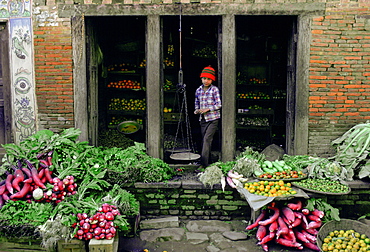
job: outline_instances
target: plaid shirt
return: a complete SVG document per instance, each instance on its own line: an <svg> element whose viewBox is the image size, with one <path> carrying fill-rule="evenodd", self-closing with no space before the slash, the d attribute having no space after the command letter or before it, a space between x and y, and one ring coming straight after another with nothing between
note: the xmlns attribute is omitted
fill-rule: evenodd
<svg viewBox="0 0 370 252"><path fill-rule="evenodd" d="M202 85L196 90L195 95L195 110L204 109L210 109L210 111L204 114L203 113L206 122L211 121L221 118L220 108L221 110L221 101L219 89L216 86L212 85L205 91L203 89L203 85ZM202 114L199 119L200 122L202 116Z"/></svg>

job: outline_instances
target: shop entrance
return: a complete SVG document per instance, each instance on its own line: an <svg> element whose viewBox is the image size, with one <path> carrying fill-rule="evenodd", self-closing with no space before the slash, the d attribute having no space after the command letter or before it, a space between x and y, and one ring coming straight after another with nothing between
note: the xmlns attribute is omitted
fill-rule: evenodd
<svg viewBox="0 0 370 252"><path fill-rule="evenodd" d="M235 16L235 65L223 65L222 59L223 53L229 53L222 50L222 16L193 16L182 16L181 30L182 34L182 59L183 81L186 85L187 101L191 130L191 135L196 151L200 151L200 134L198 117L193 114L195 89L201 85L199 74L204 67L210 65L216 69L218 76L216 84L222 90L235 87L235 97L222 97L223 100L235 101L235 107L222 106L223 113L235 113L235 121L229 123L235 127L236 149L250 146L257 150L261 150L270 144L276 144L286 149L287 139L294 135L291 131L294 126L293 110L295 105L294 96L295 80L290 77L295 75L295 43L294 38L296 23L296 16ZM161 142L164 153L182 139L174 139L178 127L180 108L176 102L176 94L180 64L179 31L179 16L160 16L160 62L159 73L150 73L146 67L146 60L158 52L148 51L147 16L100 17L86 17L88 40L87 52L88 74L88 90L89 116L94 119L96 131L92 133L93 144L99 144L99 137L115 145L121 138L142 142L147 142L147 126L151 124L153 119L147 117L147 106L154 106L147 103L147 98L151 95L146 92L147 87L154 84L146 82L149 75L160 75L161 100L157 102L162 107L159 115L162 119ZM108 130L117 133L117 126L123 121L132 121L137 123L121 130L129 130L139 126L140 129L132 134L123 134L108 140L109 135L104 135ZM212 152L221 153L221 140L224 133L220 123L219 130L214 138ZM227 83L222 83L224 69L235 71L235 80Z"/></svg>
<svg viewBox="0 0 370 252"><path fill-rule="evenodd" d="M186 149L190 147L198 153L201 151L201 136L199 124L199 116L194 114L195 91L201 85L200 74L203 68L210 65L216 70L218 79L213 84L217 86L221 89L221 56L220 44L218 43L221 31L221 18L218 16L184 16L180 18L177 16L167 16L162 18L162 26L163 56L164 61L163 72L163 81L164 85L163 90L164 95L163 104L164 145L165 157L175 149ZM180 60L183 73L183 81L185 85L186 93L188 115L184 114L177 102L182 99L183 95L178 88L179 78ZM215 161L218 160L221 149L221 129L219 124L219 129L216 133L213 139L211 158ZM182 119L188 116L190 123L189 125ZM190 128L191 135L186 134L188 125ZM180 26L181 28L181 38L180 35Z"/></svg>
<svg viewBox="0 0 370 252"><path fill-rule="evenodd" d="M236 16L236 117L236 140L237 148L242 149L248 146L260 151L270 144L275 144L280 146L285 149L286 145L287 133L292 124L292 120L287 113L288 110L294 109L294 93L288 93L287 90L293 91L295 86L288 77L288 66L291 62L288 59L295 56L295 48L291 45L295 21L296 17L290 16ZM290 70L296 69L294 65L291 65Z"/></svg>

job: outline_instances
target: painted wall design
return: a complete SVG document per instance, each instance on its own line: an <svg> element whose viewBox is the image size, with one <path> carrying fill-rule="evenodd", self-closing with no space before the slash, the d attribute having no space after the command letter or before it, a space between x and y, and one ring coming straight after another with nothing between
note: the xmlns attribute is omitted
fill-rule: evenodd
<svg viewBox="0 0 370 252"><path fill-rule="evenodd" d="M8 0L6 1L0 1L0 18L19 17L31 17L31 1L17 0Z"/></svg>
<svg viewBox="0 0 370 252"><path fill-rule="evenodd" d="M10 18L10 32L9 36L10 44L10 61L12 100L13 126L14 139L17 144L36 132L36 100L35 93L33 61L32 27L30 18ZM14 5L12 14L19 11L19 14L24 13L24 5L22 1L16 1L12 0Z"/></svg>

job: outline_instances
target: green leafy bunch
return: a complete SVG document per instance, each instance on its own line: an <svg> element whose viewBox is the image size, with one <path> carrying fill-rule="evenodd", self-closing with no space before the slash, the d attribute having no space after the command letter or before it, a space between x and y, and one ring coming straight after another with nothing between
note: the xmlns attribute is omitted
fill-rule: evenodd
<svg viewBox="0 0 370 252"><path fill-rule="evenodd" d="M370 122L358 124L351 128L340 137L331 142L332 146L336 148L336 155L332 158L346 168L350 174L351 179L355 175L355 171L358 171L359 179L370 176L370 161L369 157L370 145Z"/></svg>
<svg viewBox="0 0 370 252"><path fill-rule="evenodd" d="M322 222L325 223L332 220L340 221L339 213L339 209L335 208L325 201L324 199L320 198L309 198L311 199L307 199L307 203L305 207L306 208L311 211L312 211L315 209L317 209L324 212L325 214L323 218L322 217Z"/></svg>

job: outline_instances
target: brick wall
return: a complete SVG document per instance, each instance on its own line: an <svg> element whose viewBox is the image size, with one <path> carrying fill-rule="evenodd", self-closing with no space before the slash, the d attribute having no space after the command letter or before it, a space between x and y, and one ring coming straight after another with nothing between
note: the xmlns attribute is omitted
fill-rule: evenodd
<svg viewBox="0 0 370 252"><path fill-rule="evenodd" d="M140 211L142 216L150 218L157 216L164 216L168 215L179 216L184 219L212 219L229 220L235 218L249 218L251 211L246 200L241 198L240 194L235 190L222 190L219 184L212 189L206 188L199 182L191 181L184 181L182 182L154 183L137 183L131 187L125 187L125 189L132 193L140 203Z"/></svg>
<svg viewBox="0 0 370 252"><path fill-rule="evenodd" d="M370 14L370 2L366 0L326 0L316 1L308 0L304 1L290 0L281 1L275 0L267 1L245 0L234 3L259 4L280 4L321 2L326 4L326 15L312 17L312 26L311 49L309 72L309 104L307 104L309 111L309 137L308 154L316 154L320 156L331 156L335 151L331 146L331 141L337 138L352 126L370 119L370 102L369 98L370 86ZM69 19L62 20L58 18L56 4L122 4L169 4L176 1L138 0L119 1L109 0L87 0L61 1L35 1L33 15L35 39L35 61L37 102L39 107L39 119L40 129L47 128L58 131L66 127L74 127L73 106L71 29ZM183 3L220 3L231 4L235 1L224 0L220 1L192 1L184 0Z"/></svg>
<svg viewBox="0 0 370 252"><path fill-rule="evenodd" d="M143 218L151 218L161 216L169 216L167 215L179 216L183 219L218 219L222 220L241 219L249 219L251 216L251 210L246 199L236 190L229 187L223 192L220 185L215 185L214 189L206 188L200 181L188 181L161 183L137 183L133 186L123 186L127 191L131 192L140 203L140 211ZM345 218L356 219L370 213L370 182L354 181L349 183L351 188L350 194L339 196L307 193L310 197L317 198L323 198L334 207L339 209L341 218Z"/></svg>
<svg viewBox="0 0 370 252"><path fill-rule="evenodd" d="M65 128L74 127L73 93L72 64L71 27L66 23L68 25L58 26L38 26L34 27L35 70L36 90L37 97L39 129L49 129L57 133Z"/></svg>
<svg viewBox="0 0 370 252"><path fill-rule="evenodd" d="M327 1L326 12L325 16L314 17L312 21L312 33L309 86L310 90L309 97L309 153L316 153L323 156L333 153L330 142L341 135L347 130L356 124L364 122L370 119L370 108L369 104L370 84L370 25L369 18L370 2L365 0L357 1Z"/></svg>

